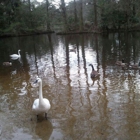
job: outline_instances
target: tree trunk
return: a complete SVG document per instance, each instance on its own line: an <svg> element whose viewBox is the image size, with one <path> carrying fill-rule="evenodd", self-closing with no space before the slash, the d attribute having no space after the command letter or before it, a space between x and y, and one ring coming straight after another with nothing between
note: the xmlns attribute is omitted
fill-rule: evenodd
<svg viewBox="0 0 140 140"><path fill-rule="evenodd" d="M136 14L136 12L135 1L133 3L133 10L132 8L133 12L133 16L137 15Z"/></svg>
<svg viewBox="0 0 140 140"><path fill-rule="evenodd" d="M32 21L32 17L31 8L31 4L30 0L28 0L29 8L30 20L29 18L30 22L30 27L33 27Z"/></svg>
<svg viewBox="0 0 140 140"><path fill-rule="evenodd" d="M96 0L92 1L94 2L94 24L96 28L98 26L97 17L97 5L95 4L97 4Z"/></svg>
<svg viewBox="0 0 140 140"><path fill-rule="evenodd" d="M80 3L80 31L83 31L83 0L81 0Z"/></svg>
<svg viewBox="0 0 140 140"><path fill-rule="evenodd" d="M67 33L68 30L67 17L66 11L65 2L64 0L61 0L61 5L62 11L64 22L64 29Z"/></svg>
<svg viewBox="0 0 140 140"><path fill-rule="evenodd" d="M28 0L29 8L29 12L31 12L31 5L30 0Z"/></svg>
<svg viewBox="0 0 140 140"><path fill-rule="evenodd" d="M76 0L74 0L74 15L75 21L75 25L77 25L77 21L78 21L77 17L77 13L76 4Z"/></svg>
<svg viewBox="0 0 140 140"><path fill-rule="evenodd" d="M46 0L46 8L47 20L47 30L50 31L51 30L50 25L50 21L49 8L49 2L50 1Z"/></svg>

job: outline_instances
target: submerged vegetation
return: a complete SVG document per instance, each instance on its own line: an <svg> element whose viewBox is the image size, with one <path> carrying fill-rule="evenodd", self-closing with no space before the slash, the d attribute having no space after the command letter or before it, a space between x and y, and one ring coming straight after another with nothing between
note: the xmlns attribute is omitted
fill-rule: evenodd
<svg viewBox="0 0 140 140"><path fill-rule="evenodd" d="M68 3L67 4L65 0L61 0L56 3L54 0L45 0L41 3L34 0L33 1L29 0L1 0L0 5L0 35L2 36L21 35L36 34L52 32L63 33L73 33L96 32L123 31L140 30L140 10L139 8L140 4L140 0L73 0Z"/></svg>

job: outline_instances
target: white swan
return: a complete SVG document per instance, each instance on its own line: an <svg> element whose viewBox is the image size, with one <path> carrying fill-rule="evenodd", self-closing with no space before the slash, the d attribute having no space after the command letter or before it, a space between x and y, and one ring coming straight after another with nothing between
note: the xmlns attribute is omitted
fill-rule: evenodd
<svg viewBox="0 0 140 140"><path fill-rule="evenodd" d="M18 50L18 54L14 54L10 55L11 59L14 60L15 60L21 57L20 52L20 50Z"/></svg>
<svg viewBox="0 0 140 140"><path fill-rule="evenodd" d="M39 83L39 98L35 100L32 106L33 113L34 112L37 116L37 118L39 114L41 114L45 113L45 117L47 120L47 112L50 110L51 106L49 100L45 98L43 98L42 89L42 82L41 78L37 77L36 81L35 82L35 83Z"/></svg>

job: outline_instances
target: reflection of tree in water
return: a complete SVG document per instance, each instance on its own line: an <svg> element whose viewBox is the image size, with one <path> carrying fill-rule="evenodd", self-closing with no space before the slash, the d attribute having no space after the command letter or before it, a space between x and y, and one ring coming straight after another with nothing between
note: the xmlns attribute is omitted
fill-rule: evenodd
<svg viewBox="0 0 140 140"><path fill-rule="evenodd" d="M112 61L112 64L114 64L116 60L122 60L120 59L124 58L126 63L138 63L139 57L140 57L139 53L140 49L139 45L139 41L136 41L137 35L137 33L112 33L107 36L102 36L102 44L104 49L104 46L106 50L106 54L105 54L109 63L110 62Z"/></svg>
<svg viewBox="0 0 140 140"><path fill-rule="evenodd" d="M54 74L54 78L57 79L56 76L55 63L54 65L53 53L54 49L53 51L52 39L50 34L48 34L49 45L50 49L51 55L52 66Z"/></svg>
<svg viewBox="0 0 140 140"><path fill-rule="evenodd" d="M66 70L67 76L68 84L70 88L69 89L70 94L71 92L71 85L70 72L70 64L69 60L70 62L69 57L69 46L68 48L69 44L69 40L66 36L65 44L66 48Z"/></svg>
<svg viewBox="0 0 140 140"><path fill-rule="evenodd" d="M37 74L38 76L38 71L37 60L36 47L35 43L33 46L34 50L35 61L36 71L37 69Z"/></svg>

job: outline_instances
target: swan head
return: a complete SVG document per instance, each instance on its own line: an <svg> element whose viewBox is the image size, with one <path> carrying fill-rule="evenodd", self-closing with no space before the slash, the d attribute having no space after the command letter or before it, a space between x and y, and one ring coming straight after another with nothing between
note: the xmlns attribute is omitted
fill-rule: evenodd
<svg viewBox="0 0 140 140"><path fill-rule="evenodd" d="M41 78L40 78L37 76L35 81L34 84L41 82Z"/></svg>

